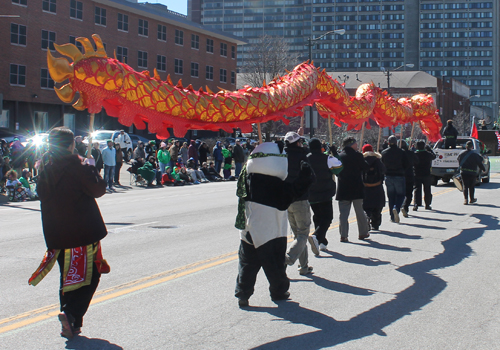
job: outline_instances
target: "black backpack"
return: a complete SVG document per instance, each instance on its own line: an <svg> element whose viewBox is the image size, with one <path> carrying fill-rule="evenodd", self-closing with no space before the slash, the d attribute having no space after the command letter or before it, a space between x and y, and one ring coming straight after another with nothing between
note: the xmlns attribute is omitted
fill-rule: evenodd
<svg viewBox="0 0 500 350"><path fill-rule="evenodd" d="M379 168L376 164L377 163L373 163L372 165L367 171L363 172L363 183L364 183L366 187L371 187L376 186L381 184L382 180L382 179Z"/></svg>

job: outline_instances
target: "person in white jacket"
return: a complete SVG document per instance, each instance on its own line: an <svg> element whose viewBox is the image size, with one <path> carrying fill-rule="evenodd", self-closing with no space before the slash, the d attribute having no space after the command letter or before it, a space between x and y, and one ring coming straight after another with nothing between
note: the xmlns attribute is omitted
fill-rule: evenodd
<svg viewBox="0 0 500 350"><path fill-rule="evenodd" d="M127 162L130 160L128 157L129 156L127 150L132 147L132 142L128 134L123 131L125 130L120 130L120 132L116 138L115 137L114 143L119 143L120 145L121 150L123 153L124 160Z"/></svg>

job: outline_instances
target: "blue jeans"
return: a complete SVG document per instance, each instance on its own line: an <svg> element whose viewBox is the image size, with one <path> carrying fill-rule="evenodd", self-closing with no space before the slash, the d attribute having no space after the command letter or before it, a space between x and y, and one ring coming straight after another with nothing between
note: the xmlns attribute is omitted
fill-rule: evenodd
<svg viewBox="0 0 500 350"><path fill-rule="evenodd" d="M114 173L115 166L112 166L104 165L104 179L108 187L113 187Z"/></svg>
<svg viewBox="0 0 500 350"><path fill-rule="evenodd" d="M222 164L222 160L215 160L214 163L215 170L216 170L219 175L220 173L220 172Z"/></svg>
<svg viewBox="0 0 500 350"><path fill-rule="evenodd" d="M236 163L235 161L235 177L237 177L238 178L241 172L242 168L242 163Z"/></svg>
<svg viewBox="0 0 500 350"><path fill-rule="evenodd" d="M385 182L387 191L387 195L389 203L389 208L391 219L392 220L394 219L392 210L396 209L398 213L399 213L405 198L405 190L406 182L404 176L385 176Z"/></svg>
<svg viewBox="0 0 500 350"><path fill-rule="evenodd" d="M160 162L159 161L159 165L162 176L166 171L165 169L166 169L167 164Z"/></svg>

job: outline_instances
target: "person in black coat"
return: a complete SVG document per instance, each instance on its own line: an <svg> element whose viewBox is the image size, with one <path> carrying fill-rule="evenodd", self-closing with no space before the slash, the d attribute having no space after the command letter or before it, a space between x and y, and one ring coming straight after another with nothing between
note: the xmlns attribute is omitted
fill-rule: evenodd
<svg viewBox="0 0 500 350"><path fill-rule="evenodd" d="M309 144L311 153L307 154L307 159L315 175L316 179L309 189L309 201L313 214L313 220L315 227L315 232L309 236L309 241L312 250L315 255L319 255L319 251L327 251L328 240L326 238L326 234L333 219L333 212L332 199L336 192L336 184L332 175L337 174L343 169L342 164L337 158L327 155L322 152L322 144L317 138L312 138Z"/></svg>
<svg viewBox="0 0 500 350"><path fill-rule="evenodd" d="M473 145L472 141L467 141L466 146L466 150L461 152L458 157L463 185L464 205L469 204L469 200L470 198L470 203L474 203L478 201L474 196L474 188L478 170L478 168L485 172L485 168L483 164L483 158L477 153L473 152Z"/></svg>
<svg viewBox="0 0 500 350"><path fill-rule="evenodd" d="M235 164L235 177L238 178L240 174L242 167L243 164L245 160L244 152L242 147L240 144L240 139L236 139L234 148L233 149L233 157Z"/></svg>
<svg viewBox="0 0 500 350"><path fill-rule="evenodd" d="M407 162L408 166L405 170L405 199L401 208L401 211L404 217L408 217L409 207L411 203L413 195L414 183L414 172L413 167L418 161L418 159L413 151L408 148L406 141L402 140L401 143L401 147L404 151L407 158Z"/></svg>
<svg viewBox="0 0 500 350"><path fill-rule="evenodd" d="M458 132L454 126L453 125L453 121L448 119L447 124L447 125L443 130L444 144L444 148L447 149L449 148L454 149L456 148L456 141L458 136Z"/></svg>
<svg viewBox="0 0 500 350"><path fill-rule="evenodd" d="M381 161L381 154L373 151L373 147L369 144L365 144L362 149L364 159L368 166L368 168L363 173L364 195L363 208L368 217L371 229L378 230L382 222L382 217L381 213L383 208L385 205L385 194L383 186L383 182L386 169L384 165Z"/></svg>
<svg viewBox="0 0 500 350"><path fill-rule="evenodd" d="M413 210L417 211L419 206L422 206L422 188L423 186L424 193L425 209L431 210L432 195L431 190L432 179L431 172L432 161L436 158L436 154L432 150L429 145L425 145L425 141L418 141L417 146L416 157L418 158L418 162L414 164L415 185L414 202L414 206Z"/></svg>
<svg viewBox="0 0 500 350"><path fill-rule="evenodd" d="M288 208L288 219L294 236L294 240L291 244L286 254L286 263L291 266L299 259L299 274L306 275L312 273L312 267L308 265L308 257L307 244L311 222L310 206L308 200L308 193L306 190L302 195L294 200ZM303 138L296 132L288 132L285 136L285 142L286 144L285 151L288 157L288 174L285 182L293 184L299 175L302 161L307 162L307 155L310 151L303 146Z"/></svg>
<svg viewBox="0 0 500 350"><path fill-rule="evenodd" d="M37 186L37 190L41 205L41 209L43 232L48 250L44 262L48 259L57 259L60 266L61 276L60 296L61 310L59 316L62 326L61 336L71 338L80 332L84 316L89 306L100 279L100 274L102 270L103 264L100 248L100 242L108 233L95 198L103 196L106 192L106 184L93 165L82 164L81 159L74 152L75 144L71 130L60 127L52 130L49 135L49 150L42 159ZM30 280L30 284L36 285L45 275L40 271L44 270L43 263ZM70 284L71 289L66 289L69 282L73 282L79 276L85 281L79 284ZM72 278L65 274L70 268L72 272ZM79 256L89 257L80 262ZM74 260L79 261L78 265L73 264ZM86 266L81 271L78 266Z"/></svg>
<svg viewBox="0 0 500 350"><path fill-rule="evenodd" d="M369 230L368 221L363 209L364 187L362 179L362 174L368 167L364 160L363 155L358 150L358 146L356 141L353 137L349 137L343 140L343 151L339 154L339 158L344 168L338 175L339 179L337 189L336 199L339 203L339 229L341 238L341 242L348 242L348 238L349 226L348 219L351 207L353 206L356 214L359 236L357 237L361 240L369 237Z"/></svg>
<svg viewBox="0 0 500 350"><path fill-rule="evenodd" d="M389 147L382 151L382 161L386 167L386 176L385 180L391 220L393 222L400 223L399 213L405 198L405 172L408 167L408 161L404 151L397 146L397 138L392 134L388 139Z"/></svg>

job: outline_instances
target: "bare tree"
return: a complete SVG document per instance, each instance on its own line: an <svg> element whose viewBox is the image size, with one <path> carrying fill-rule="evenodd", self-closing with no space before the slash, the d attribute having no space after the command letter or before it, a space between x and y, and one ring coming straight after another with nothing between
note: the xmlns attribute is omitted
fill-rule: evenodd
<svg viewBox="0 0 500 350"><path fill-rule="evenodd" d="M275 37L264 35L245 48L246 53L244 63L241 68L243 83L255 87L262 86L264 81L267 83L276 78L287 74L287 70L292 70L299 62L299 57L291 52L289 45L282 37ZM280 121L276 122L270 121L261 125L262 131L265 135L265 140L270 142L271 136L281 131L285 125Z"/></svg>

